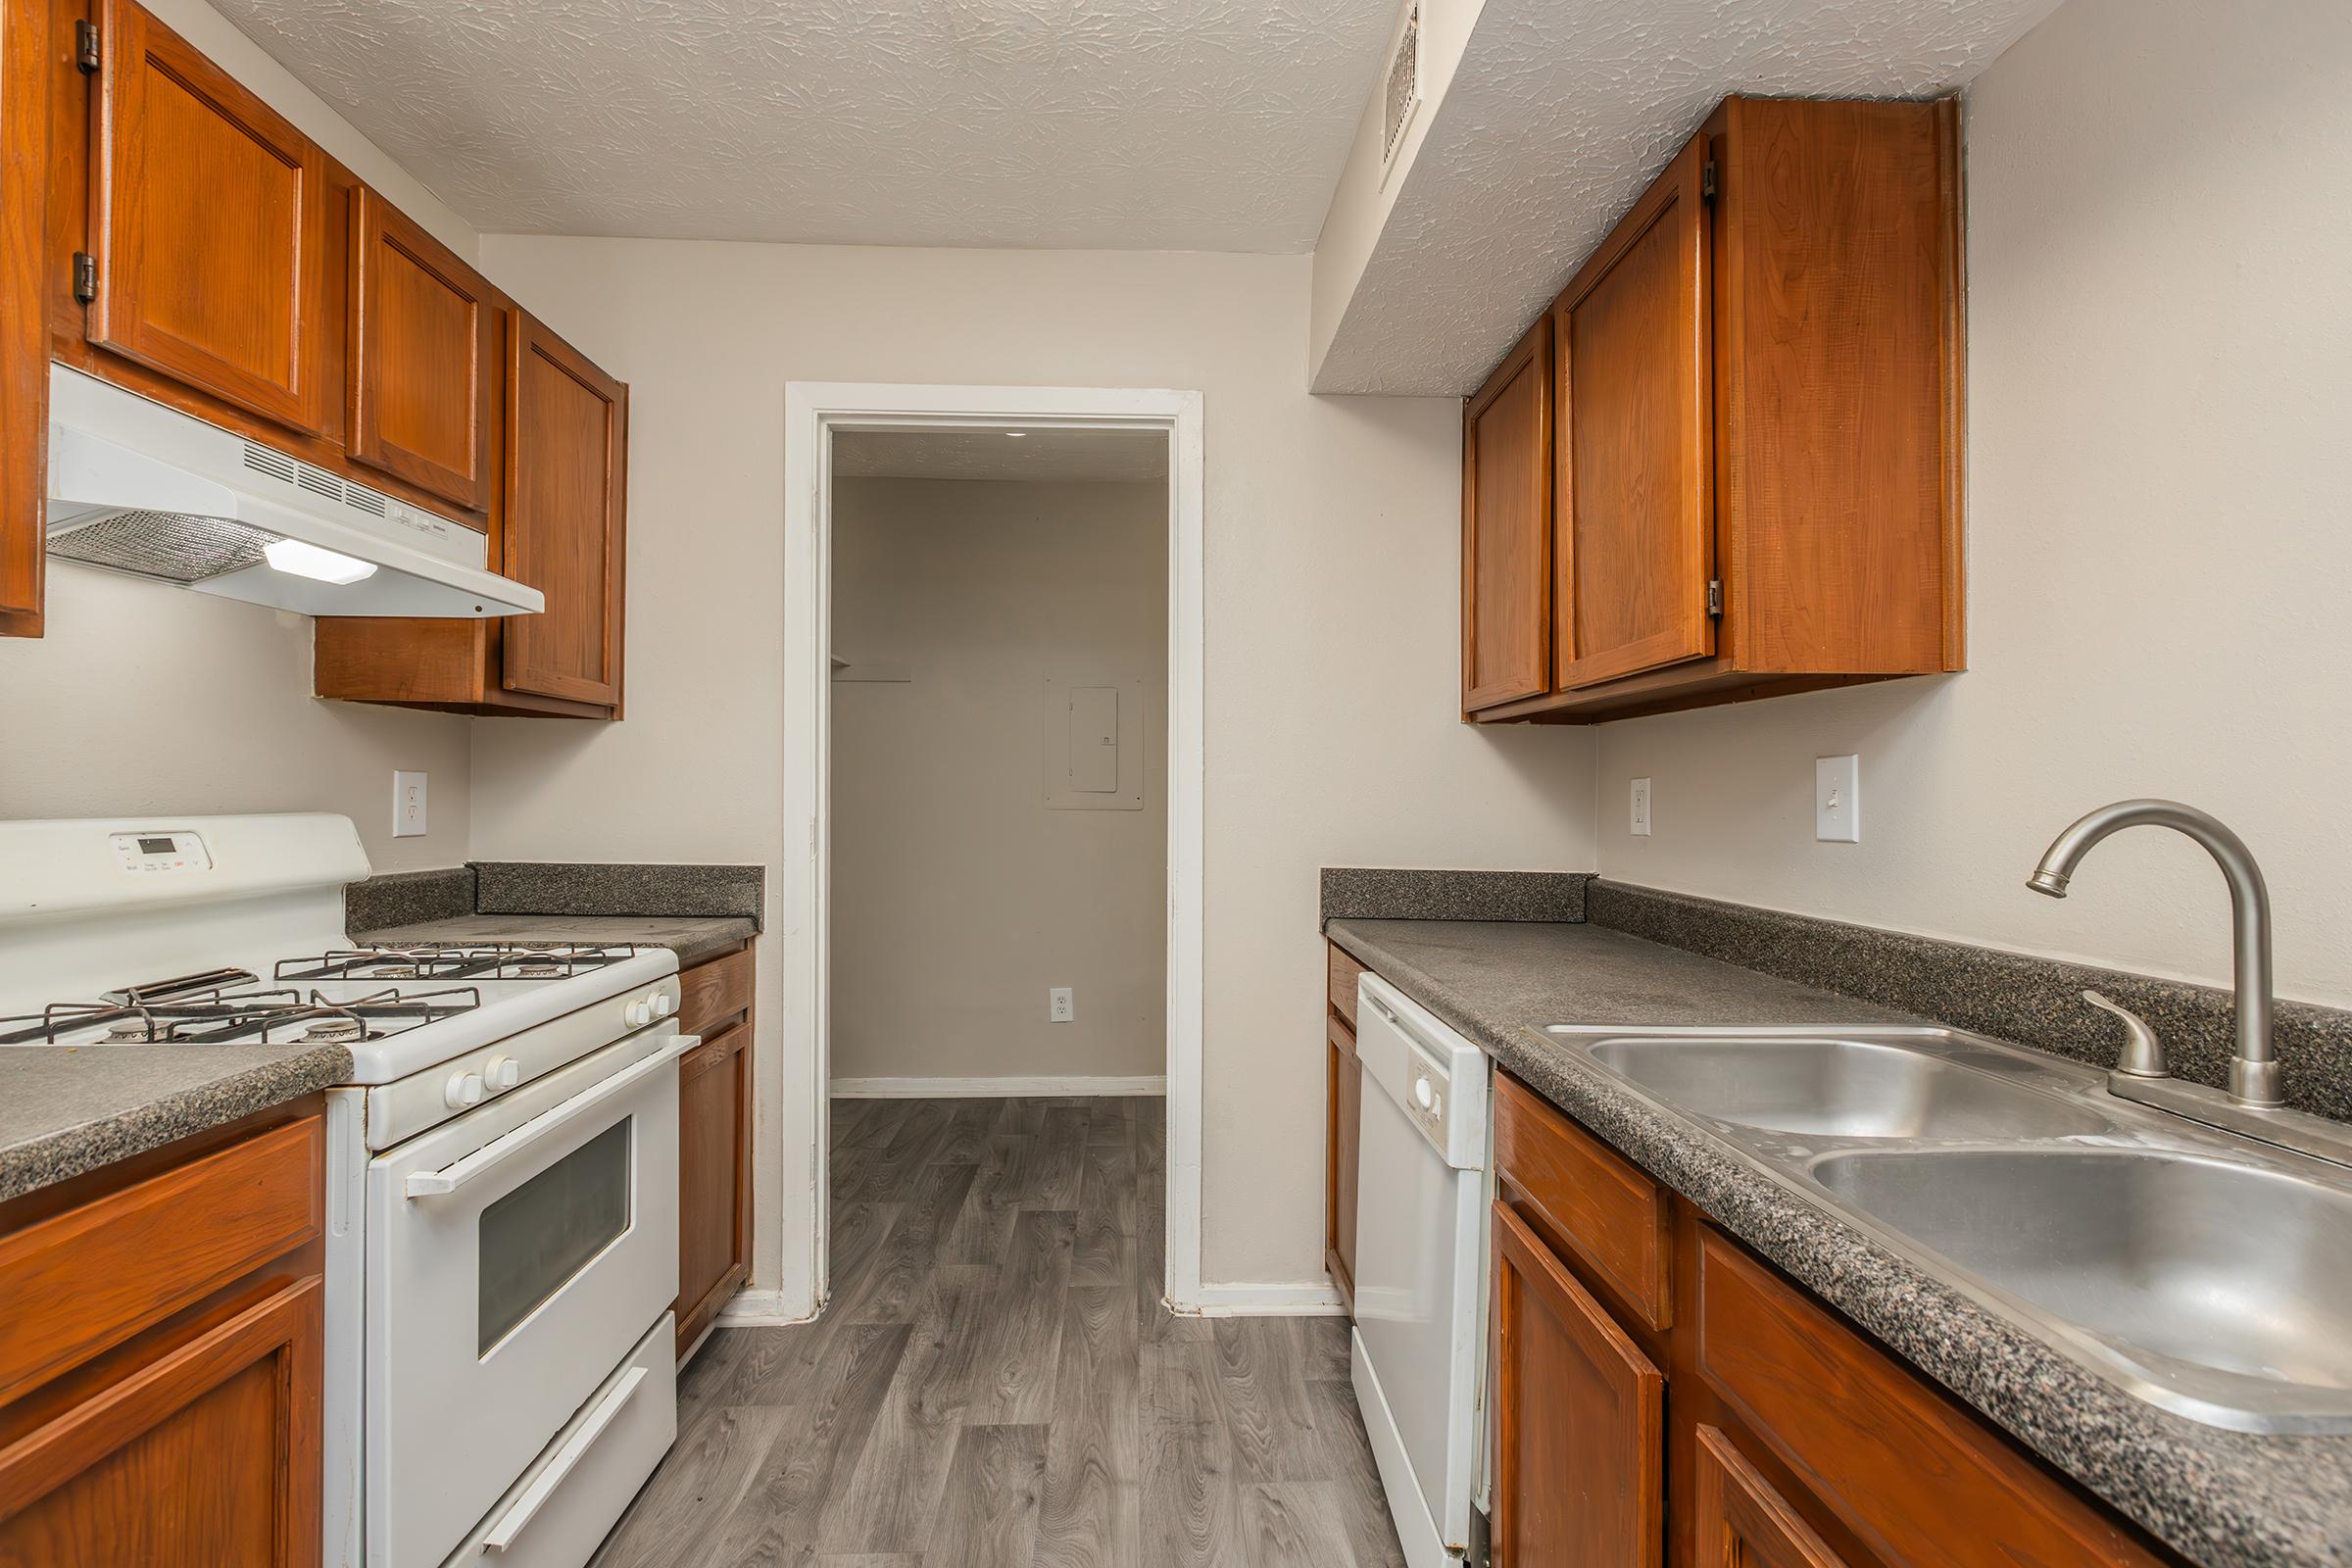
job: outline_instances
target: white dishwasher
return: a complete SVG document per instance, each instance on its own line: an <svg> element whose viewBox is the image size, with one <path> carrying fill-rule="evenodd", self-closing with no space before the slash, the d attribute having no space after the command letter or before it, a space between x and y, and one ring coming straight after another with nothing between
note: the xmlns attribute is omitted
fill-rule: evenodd
<svg viewBox="0 0 2352 1568"><path fill-rule="evenodd" d="M1356 1049L1363 1068L1351 1376L1409 1568L1444 1568L1466 1551L1478 1465L1487 1258L1488 1061L1481 1051L1379 977L1360 976Z"/></svg>

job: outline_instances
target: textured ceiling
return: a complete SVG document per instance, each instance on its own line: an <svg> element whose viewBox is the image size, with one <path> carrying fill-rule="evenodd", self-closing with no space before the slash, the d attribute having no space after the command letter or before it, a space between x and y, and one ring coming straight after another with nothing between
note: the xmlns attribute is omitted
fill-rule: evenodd
<svg viewBox="0 0 2352 1568"><path fill-rule="evenodd" d="M1044 428L1014 439L1002 431L841 431L833 436L833 470L836 476L1044 482L1159 482L1167 474L1167 438L1163 432Z"/></svg>
<svg viewBox="0 0 2352 1568"><path fill-rule="evenodd" d="M1473 390L1723 95L1734 92L1790 96L1924 96L1961 86L2056 6L2054 0L1486 0L1462 62L1436 112L1312 385L1316 391L1455 396Z"/></svg>
<svg viewBox="0 0 2352 1568"><path fill-rule="evenodd" d="M1396 0L213 0L220 11L481 231L883 244L1297 252L1311 250L1387 44Z"/></svg>

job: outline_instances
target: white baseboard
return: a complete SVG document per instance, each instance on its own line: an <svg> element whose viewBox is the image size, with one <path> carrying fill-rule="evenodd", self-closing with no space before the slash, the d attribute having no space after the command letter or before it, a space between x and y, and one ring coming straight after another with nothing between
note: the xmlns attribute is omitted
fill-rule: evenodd
<svg viewBox="0 0 2352 1568"><path fill-rule="evenodd" d="M1295 1282L1202 1284L1195 1300L1188 1303L1170 1302L1171 1310L1184 1314L1209 1317L1228 1316L1338 1316L1346 1314L1346 1305L1335 1289L1326 1281Z"/></svg>
<svg viewBox="0 0 2352 1568"><path fill-rule="evenodd" d="M738 1293L716 1315L715 1325L725 1327L765 1327L797 1325L813 1321L811 1316L794 1313L787 1308L780 1292L769 1290L747 1290Z"/></svg>
<svg viewBox="0 0 2352 1568"><path fill-rule="evenodd" d="M1165 1076L1016 1076L1006 1077L832 1078L829 1085L831 1097L838 1099L1055 1097L1162 1096L1167 1092Z"/></svg>

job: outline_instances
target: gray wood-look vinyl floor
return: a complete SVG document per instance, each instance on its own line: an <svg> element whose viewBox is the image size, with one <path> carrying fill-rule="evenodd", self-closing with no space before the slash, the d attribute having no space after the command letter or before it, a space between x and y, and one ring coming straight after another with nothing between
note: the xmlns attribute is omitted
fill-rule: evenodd
<svg viewBox="0 0 2352 1568"><path fill-rule="evenodd" d="M833 1106L831 1302L813 1325L718 1332L681 1375L678 1441L603 1547L594 1568L807 1565L839 1568L1189 1568L1193 1564L1403 1568L1350 1383L1345 1322L1332 1318L1178 1318L1162 1307L1164 1103L1156 1098L835 1102Z"/></svg>

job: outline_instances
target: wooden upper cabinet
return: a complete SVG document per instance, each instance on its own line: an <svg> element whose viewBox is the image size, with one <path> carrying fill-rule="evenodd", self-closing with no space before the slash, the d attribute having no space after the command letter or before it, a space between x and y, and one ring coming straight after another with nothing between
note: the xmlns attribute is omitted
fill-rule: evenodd
<svg viewBox="0 0 2352 1568"><path fill-rule="evenodd" d="M1664 1524L1664 1377L1595 1299L1504 1202L1493 1205L1493 1559L1497 1568L1654 1568L1661 1560Z"/></svg>
<svg viewBox="0 0 2352 1568"><path fill-rule="evenodd" d="M507 453L504 557L506 573L544 592L544 612L505 619L504 686L510 690L616 707L620 696L624 540L626 388L519 309L511 318L506 404Z"/></svg>
<svg viewBox="0 0 2352 1568"><path fill-rule="evenodd" d="M332 414L326 257L329 165L324 153L262 101L130 0L105 0L91 159L90 242L95 263L95 294L85 318L88 340L270 420L308 435L325 430Z"/></svg>
<svg viewBox="0 0 2352 1568"><path fill-rule="evenodd" d="M37 636L41 634L44 586L47 335L44 265L49 122L44 81L53 8L44 4L0 4L0 146L7 154L0 157L0 636Z"/></svg>
<svg viewBox="0 0 2352 1568"><path fill-rule="evenodd" d="M491 488L490 380L498 373L496 294L479 274L376 192L362 185L351 202L350 284L351 321L347 355L351 458L400 476L471 513L487 510Z"/></svg>
<svg viewBox="0 0 2352 1568"><path fill-rule="evenodd" d="M1548 690L1552 504L1552 343L1549 319L1541 319L1466 405L1463 446L1463 710L1469 713Z"/></svg>
<svg viewBox="0 0 2352 1568"><path fill-rule="evenodd" d="M1548 312L1555 356L1549 604L1543 613L1549 678L1513 696L1535 664L1522 659L1463 706L1476 719L1588 722L1963 667L1960 165L1957 102L1828 102L1733 97L1723 103L1576 273ZM1488 462L1465 460L1465 580L1481 584L1496 564L1471 547ZM1519 646L1485 627L1488 658ZM1523 363L1525 343L1506 357L1498 380Z"/></svg>
<svg viewBox="0 0 2352 1568"><path fill-rule="evenodd" d="M1712 404L1706 205L1707 138L1695 136L1569 285L1552 310L1556 371L1554 686L1563 691L1712 653L1715 641L1707 588L1713 573Z"/></svg>

